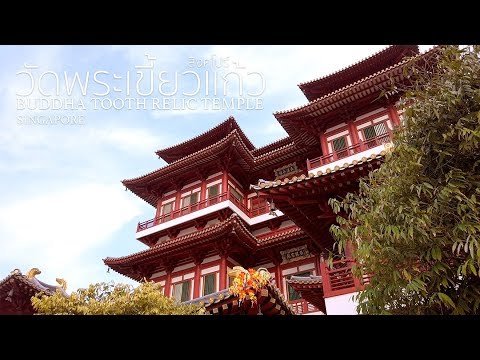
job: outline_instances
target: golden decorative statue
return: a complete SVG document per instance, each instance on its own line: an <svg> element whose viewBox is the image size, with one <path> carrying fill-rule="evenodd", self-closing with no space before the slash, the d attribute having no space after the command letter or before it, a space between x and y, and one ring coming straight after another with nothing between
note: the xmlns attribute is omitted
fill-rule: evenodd
<svg viewBox="0 0 480 360"><path fill-rule="evenodd" d="M30 279L35 278L36 275L41 274L41 271L37 268L33 268L29 270L26 274L27 279Z"/></svg>
<svg viewBox="0 0 480 360"><path fill-rule="evenodd" d="M56 282L60 285L56 287L59 288L60 288L64 290L65 292L67 288L67 284L66 280L65 280L61 278L56 278Z"/></svg>

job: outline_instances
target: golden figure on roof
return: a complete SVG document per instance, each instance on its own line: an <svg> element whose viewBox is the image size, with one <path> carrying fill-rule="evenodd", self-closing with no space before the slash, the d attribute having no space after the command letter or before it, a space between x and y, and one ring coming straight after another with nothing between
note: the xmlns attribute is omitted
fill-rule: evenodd
<svg viewBox="0 0 480 360"><path fill-rule="evenodd" d="M56 282L60 285L56 287L58 288L58 287L64 290L65 292L67 288L67 284L66 280L65 280L61 278L56 278Z"/></svg>
<svg viewBox="0 0 480 360"><path fill-rule="evenodd" d="M41 274L41 271L37 268L33 268L29 270L26 274L27 279L31 279L36 277L34 276Z"/></svg>

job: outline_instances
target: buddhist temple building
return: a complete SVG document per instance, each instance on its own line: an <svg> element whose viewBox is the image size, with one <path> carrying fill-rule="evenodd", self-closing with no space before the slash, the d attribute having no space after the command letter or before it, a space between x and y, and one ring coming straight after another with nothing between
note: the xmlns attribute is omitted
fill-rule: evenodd
<svg viewBox="0 0 480 360"><path fill-rule="evenodd" d="M308 100L307 105L273 114L289 136L257 149L232 117L200 135L176 145L155 152L167 165L144 175L121 182L126 188L153 207L151 219L139 223L136 230L136 239L147 245L145 250L118 258L105 258L104 263L115 271L135 280L149 279L161 283L165 295L174 297L180 302L203 301L212 314L237 314L235 300L226 289L232 284L231 270L236 266L268 269L273 280L258 296L259 305L251 313L294 314L356 314L356 304L351 296L364 288L369 278L354 278L351 272L354 261L348 253L340 254L329 267L324 259L324 254L333 248L334 241L328 229L337 218L328 204L328 200L357 190L359 179L380 166L386 153L392 147L392 131L401 124L401 113L396 109L402 86L412 81L403 70L412 59L427 61L432 51L420 55L417 46L390 46L364 60L337 72L299 85ZM386 91L389 96L379 96Z"/></svg>

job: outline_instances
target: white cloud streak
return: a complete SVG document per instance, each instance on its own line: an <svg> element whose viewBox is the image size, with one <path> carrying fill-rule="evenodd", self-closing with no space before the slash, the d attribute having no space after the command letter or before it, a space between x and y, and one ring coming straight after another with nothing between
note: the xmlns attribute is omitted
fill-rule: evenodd
<svg viewBox="0 0 480 360"><path fill-rule="evenodd" d="M65 277L73 289L88 285L94 275L87 276L89 271L105 270L101 258L85 259L86 254L96 248L119 239L111 239L111 235L134 217L140 214L138 201L116 184L80 184L79 186L58 190L51 190L35 197L0 205L0 263L10 263L13 259L18 266L23 266L23 273L31 267L37 267L44 270L46 277L51 276L50 283L56 277ZM93 268L85 270L86 265Z"/></svg>

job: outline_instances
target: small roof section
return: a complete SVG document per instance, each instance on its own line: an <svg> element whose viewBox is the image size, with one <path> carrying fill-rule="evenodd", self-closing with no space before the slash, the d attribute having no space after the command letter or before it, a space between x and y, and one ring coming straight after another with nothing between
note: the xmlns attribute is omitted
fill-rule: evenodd
<svg viewBox="0 0 480 360"><path fill-rule="evenodd" d="M301 284L303 285L322 284L322 277L320 276L308 275L310 276L290 276L292 277L286 281L290 284Z"/></svg>
<svg viewBox="0 0 480 360"><path fill-rule="evenodd" d="M305 277L297 276L293 276L289 279L286 280L289 285L293 287L295 291L301 293L303 298L315 306L319 309L326 315L326 307L324 295L322 277L310 275Z"/></svg>
<svg viewBox="0 0 480 360"><path fill-rule="evenodd" d="M231 294L228 288L202 297L185 302L187 304L203 304L207 312L213 315L295 315L290 305L286 303L285 298L274 284L270 283L261 289L257 295L257 304L252 304L251 300L246 300L240 304L237 297Z"/></svg>
<svg viewBox="0 0 480 360"><path fill-rule="evenodd" d="M273 181L259 181L257 185L249 185L252 189L257 191L258 196L273 200L277 208L307 234L320 249L331 249L334 241L328 229L335 220L337 216L328 204L328 198L354 191L358 186L357 182L360 177L365 176L372 170L380 166L387 152L383 150L379 153L350 162L346 162L341 166L336 166L332 168L328 168L324 171L311 172L290 178L280 179Z"/></svg>
<svg viewBox="0 0 480 360"><path fill-rule="evenodd" d="M323 77L318 78L298 85L310 102L336 90L354 82L391 66L399 62L406 57L415 55L419 53L418 45L392 45L354 64L343 69Z"/></svg>
<svg viewBox="0 0 480 360"><path fill-rule="evenodd" d="M33 314L34 312L30 299L38 293L44 292L43 293L50 296L54 294L57 290L66 296L69 296L66 292L66 280L56 278L59 285L53 285L47 284L34 277L42 272L38 268L33 268L23 275L19 269L13 270L7 277L0 281L0 314Z"/></svg>
<svg viewBox="0 0 480 360"><path fill-rule="evenodd" d="M315 179L348 169L353 168L359 165L365 164L378 159L383 159L387 152L386 150L382 150L377 154L372 153L368 158L364 156L361 158L355 159L350 162L346 162L341 166L337 165L332 168L327 168L323 171L319 169L316 173L312 172L308 172L308 176L304 174L300 176L293 176L290 180L290 178L279 179L274 181L267 181L263 180L258 182L258 184L251 184L251 188L255 190L268 191L268 189L271 189L283 186L286 186Z"/></svg>
<svg viewBox="0 0 480 360"><path fill-rule="evenodd" d="M198 151L215 143L223 139L234 130L238 130L236 131L249 151L256 149L255 147L243 132L234 118L235 117L229 117L229 118L213 128L199 135L178 144L162 149L156 151L155 153L169 164L182 158L183 157Z"/></svg>

